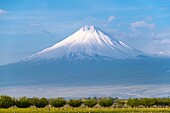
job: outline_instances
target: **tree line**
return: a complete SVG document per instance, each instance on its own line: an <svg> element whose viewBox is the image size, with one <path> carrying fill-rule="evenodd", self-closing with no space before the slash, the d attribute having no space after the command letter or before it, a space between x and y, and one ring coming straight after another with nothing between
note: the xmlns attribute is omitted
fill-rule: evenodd
<svg viewBox="0 0 170 113"><path fill-rule="evenodd" d="M130 105L132 107L143 107L141 106L146 107L170 107L170 98L131 98L127 100L127 105Z"/></svg>
<svg viewBox="0 0 170 113"><path fill-rule="evenodd" d="M38 108L43 108L48 105L52 105L51 106L59 108L65 106L63 105L68 105L72 107L80 107L82 104L88 107L93 107L98 104L101 106L106 107L108 107L112 105L114 100L113 98L103 98L99 99L95 98L79 99L74 99L66 100L63 98L52 98L48 99L44 97L42 98L35 97L31 98L23 97L17 98L13 98L9 96L3 95L1 96L0 97L0 108L8 108L14 106L21 108L27 108L31 106L34 106Z"/></svg>
<svg viewBox="0 0 170 113"><path fill-rule="evenodd" d="M116 107L161 107L159 106L163 107L170 106L170 98L137 98L121 99L108 97L107 99L106 97L100 98L95 98L97 97L91 98L73 99L67 100L63 98L52 98L48 99L44 97L42 98L35 97L31 98L26 97L14 98L11 97L6 95L2 95L1 97L0 95L0 108L7 108L15 106L21 108L27 108L31 106L33 106L39 108L43 108L47 106L48 105L58 108L62 107L66 105L70 106L71 107L79 107L83 105L87 107L94 107L97 105L103 107L110 107L116 105Z"/></svg>

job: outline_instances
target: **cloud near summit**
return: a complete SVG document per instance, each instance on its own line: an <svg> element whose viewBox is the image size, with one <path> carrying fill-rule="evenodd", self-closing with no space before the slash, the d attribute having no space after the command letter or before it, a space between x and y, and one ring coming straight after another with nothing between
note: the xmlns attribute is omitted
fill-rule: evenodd
<svg viewBox="0 0 170 113"><path fill-rule="evenodd" d="M140 28L144 28L153 29L157 26L153 23L150 23L144 20L140 21L138 21L131 23L130 22L130 27L133 29Z"/></svg>
<svg viewBox="0 0 170 113"><path fill-rule="evenodd" d="M115 18L115 16L110 16L107 21L108 23L112 22Z"/></svg>
<svg viewBox="0 0 170 113"><path fill-rule="evenodd" d="M0 15L6 14L8 12L6 10L0 9Z"/></svg>

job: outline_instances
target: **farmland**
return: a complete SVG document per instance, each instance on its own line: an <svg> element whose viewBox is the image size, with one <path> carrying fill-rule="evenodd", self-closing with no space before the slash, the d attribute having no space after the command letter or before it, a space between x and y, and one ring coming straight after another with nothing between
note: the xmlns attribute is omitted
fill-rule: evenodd
<svg viewBox="0 0 170 113"><path fill-rule="evenodd" d="M61 108L12 108L4 109L0 109L0 113L168 113L170 112L170 108L107 108L109 107L105 108L70 108L65 107Z"/></svg>

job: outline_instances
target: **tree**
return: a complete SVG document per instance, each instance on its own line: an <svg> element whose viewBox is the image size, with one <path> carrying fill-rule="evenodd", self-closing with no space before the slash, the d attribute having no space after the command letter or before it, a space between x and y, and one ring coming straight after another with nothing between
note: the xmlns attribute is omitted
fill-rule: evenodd
<svg viewBox="0 0 170 113"><path fill-rule="evenodd" d="M93 99L89 99L87 100L86 100L83 102L85 106L92 107L93 107L97 104L97 100Z"/></svg>
<svg viewBox="0 0 170 113"><path fill-rule="evenodd" d="M140 100L140 104L146 107L150 107L154 105L155 103L155 99L153 98L141 98Z"/></svg>
<svg viewBox="0 0 170 113"><path fill-rule="evenodd" d="M155 98L155 105L157 105L160 106L158 105L165 107L166 106L170 106L170 98Z"/></svg>
<svg viewBox="0 0 170 113"><path fill-rule="evenodd" d="M50 105L51 105L55 107L62 107L66 104L66 100L65 100L62 98L57 98L53 99L50 99Z"/></svg>
<svg viewBox="0 0 170 113"><path fill-rule="evenodd" d="M48 101L45 97L41 98L39 98L35 97L31 99L31 104L39 108L42 108L46 106L46 104L47 106L49 102Z"/></svg>
<svg viewBox="0 0 170 113"><path fill-rule="evenodd" d="M140 102L138 98L134 98L132 99L131 97L129 100L128 98L127 105L130 105L132 107L138 107L140 104Z"/></svg>
<svg viewBox="0 0 170 113"><path fill-rule="evenodd" d="M1 96L0 97L0 108L8 108L14 105L15 103L14 99L9 96L3 95Z"/></svg>
<svg viewBox="0 0 170 113"><path fill-rule="evenodd" d="M67 104L73 107L78 107L82 105L82 101L80 100L72 100L72 99L68 101Z"/></svg>
<svg viewBox="0 0 170 113"><path fill-rule="evenodd" d="M20 97L22 98L16 99L15 103L17 107L23 108L27 108L31 106L31 103L30 98L24 97Z"/></svg>
<svg viewBox="0 0 170 113"><path fill-rule="evenodd" d="M99 100L98 104L103 107L109 107L113 105L113 99L109 98L103 98Z"/></svg>

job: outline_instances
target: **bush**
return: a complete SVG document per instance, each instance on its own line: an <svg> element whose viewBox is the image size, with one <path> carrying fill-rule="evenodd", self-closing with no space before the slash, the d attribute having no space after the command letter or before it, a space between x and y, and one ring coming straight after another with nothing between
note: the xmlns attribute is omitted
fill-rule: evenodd
<svg viewBox="0 0 170 113"><path fill-rule="evenodd" d="M42 108L46 106L47 104L48 106L48 102L49 103L47 99L43 97L44 98L39 98L35 97L31 99L31 105L33 105L39 108Z"/></svg>
<svg viewBox="0 0 170 113"><path fill-rule="evenodd" d="M57 98L55 99L50 99L50 105L54 106L55 107L63 107L66 103L66 101L62 98Z"/></svg>
<svg viewBox="0 0 170 113"><path fill-rule="evenodd" d="M102 98L104 99L100 99L98 103L100 106L105 107L109 107L113 105L113 99L109 98Z"/></svg>
<svg viewBox="0 0 170 113"><path fill-rule="evenodd" d="M14 105L15 103L14 99L9 96L3 95L4 96L0 96L0 108L8 108Z"/></svg>
<svg viewBox="0 0 170 113"><path fill-rule="evenodd" d="M17 107L23 108L27 108L31 106L31 103L30 98L24 97L22 97L18 99L17 98L15 103Z"/></svg>
<svg viewBox="0 0 170 113"><path fill-rule="evenodd" d="M83 102L85 106L92 107L93 107L97 104L97 100L93 99L88 99L90 100L86 100Z"/></svg>
<svg viewBox="0 0 170 113"><path fill-rule="evenodd" d="M82 101L80 100L72 100L72 99L68 101L68 105L69 105L73 107L78 107L82 105Z"/></svg>

